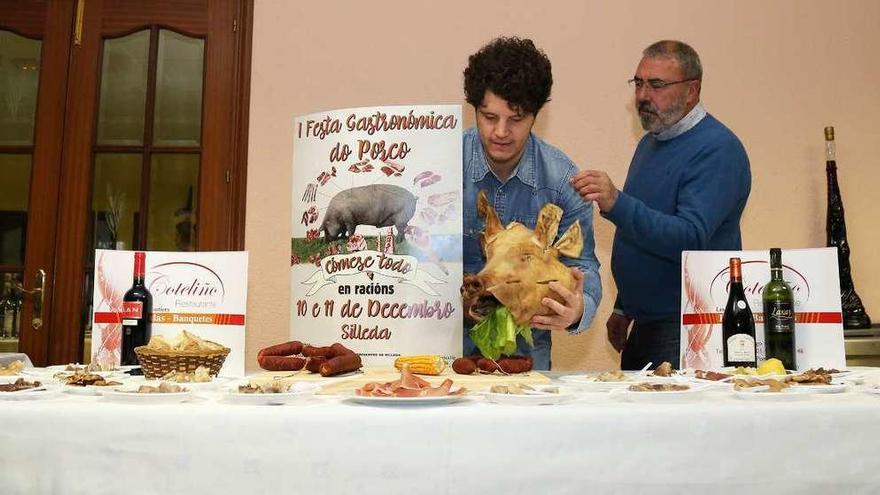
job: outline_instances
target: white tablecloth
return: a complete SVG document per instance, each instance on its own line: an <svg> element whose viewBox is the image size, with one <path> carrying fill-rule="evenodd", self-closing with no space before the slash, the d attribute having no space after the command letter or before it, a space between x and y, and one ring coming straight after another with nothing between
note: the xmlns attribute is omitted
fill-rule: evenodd
<svg viewBox="0 0 880 495"><path fill-rule="evenodd" d="M634 404L611 399L592 400L555 406L501 406L478 400L433 407L366 406L329 398L284 406L245 406L204 399L176 405L134 405L114 403L98 398L64 395L54 400L0 401L0 494L154 493L221 494L319 493L324 494L465 494L703 493L714 495L725 493L880 493L880 396L857 393L816 396L805 401L774 403L747 401L713 392L694 402L678 404Z"/></svg>

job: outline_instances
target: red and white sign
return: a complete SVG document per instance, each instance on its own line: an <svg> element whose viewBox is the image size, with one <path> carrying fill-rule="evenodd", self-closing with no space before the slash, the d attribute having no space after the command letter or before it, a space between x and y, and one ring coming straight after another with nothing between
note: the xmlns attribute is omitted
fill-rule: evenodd
<svg viewBox="0 0 880 495"><path fill-rule="evenodd" d="M152 295L152 335L161 335L173 340L183 329L202 338L227 346L231 349L219 374L230 376L244 376L244 363L248 252L156 252L146 251L145 285ZM122 320L142 313L141 303L122 302L123 296L132 285L132 269L134 261L134 251L96 250L93 301L93 316L91 356L92 362L107 364L120 364Z"/></svg>
<svg viewBox="0 0 880 495"><path fill-rule="evenodd" d="M741 257L743 284L750 308L755 318L756 344L759 362L764 359L764 344L762 292L764 286L770 279L769 250L763 251L686 251L682 252L681 367L708 370L717 369L723 366L721 325L722 316L727 302L730 279L729 262L730 257ZM846 367L836 249L832 248L783 250L783 277L790 285L794 294L796 357L797 367L801 370L823 366L841 369Z"/></svg>

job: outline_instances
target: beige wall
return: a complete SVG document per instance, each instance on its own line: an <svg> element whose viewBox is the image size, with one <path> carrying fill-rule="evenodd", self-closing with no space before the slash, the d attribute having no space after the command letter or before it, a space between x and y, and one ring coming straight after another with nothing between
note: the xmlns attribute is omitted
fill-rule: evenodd
<svg viewBox="0 0 880 495"><path fill-rule="evenodd" d="M703 101L707 109L737 133L748 150L752 166L752 194L742 222L745 249L823 247L826 207L823 126L836 126L840 184L846 208L856 287L873 317L880 322L880 259L874 252L880 242L872 195L879 189L880 141L875 135L880 108L880 2L809 0L761 1L587 1L583 2L489 1L443 1L299 2L256 0L254 27L246 245L250 252L248 354L252 357L261 346L286 340L288 331L288 276L292 126L294 116L328 109L382 104L463 103L461 74L469 54L498 34L516 34L532 38L552 59L555 83L551 101L539 115L535 131L564 150L580 167L603 168L621 185L640 132L626 80L632 76L642 49L656 39L677 38L693 44L704 63ZM562 370L616 367L617 356L606 342L604 324L616 292L609 269L613 225L596 216L595 233L605 296L589 333L555 340L553 368ZM473 123L472 109L466 108L466 126Z"/></svg>

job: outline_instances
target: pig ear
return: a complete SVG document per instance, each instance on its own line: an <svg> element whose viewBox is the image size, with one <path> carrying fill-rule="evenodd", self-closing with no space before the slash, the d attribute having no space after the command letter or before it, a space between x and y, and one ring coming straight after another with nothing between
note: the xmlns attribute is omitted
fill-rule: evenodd
<svg viewBox="0 0 880 495"><path fill-rule="evenodd" d="M551 203L547 203L542 208L539 213L534 231L537 238L542 249L547 249L556 237L560 220L562 216L562 209L556 205Z"/></svg>
<svg viewBox="0 0 880 495"><path fill-rule="evenodd" d="M479 214L484 217L485 223L484 238L487 240L491 238L503 229L499 218L495 210L490 204L484 190L480 190L478 194L477 209Z"/></svg>
<svg viewBox="0 0 880 495"><path fill-rule="evenodd" d="M579 221L575 221L565 232L559 240L553 246L561 254L570 258L575 258L581 255L583 247L583 239L580 226Z"/></svg>

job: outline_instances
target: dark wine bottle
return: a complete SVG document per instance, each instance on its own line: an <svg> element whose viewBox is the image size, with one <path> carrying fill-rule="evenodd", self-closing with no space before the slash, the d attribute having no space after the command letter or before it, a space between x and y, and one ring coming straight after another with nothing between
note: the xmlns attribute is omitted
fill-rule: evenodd
<svg viewBox="0 0 880 495"><path fill-rule="evenodd" d="M771 248L770 253L770 261L771 279L765 286L762 293L762 297L764 316L764 334L766 359L775 358L779 359L787 370L796 370L795 351L795 322L793 293L788 283L783 279L782 254L780 248Z"/></svg>
<svg viewBox="0 0 880 495"><path fill-rule="evenodd" d="M123 297L122 336L121 365L139 365L134 349L139 346L146 345L151 335L152 297L144 283L145 277L145 252L136 252L134 256L133 284Z"/></svg>
<svg viewBox="0 0 880 495"><path fill-rule="evenodd" d="M740 258L730 258L730 282L729 295L722 321L723 351L724 366L749 367L756 367L756 356L755 329L753 316L745 296L742 279Z"/></svg>

